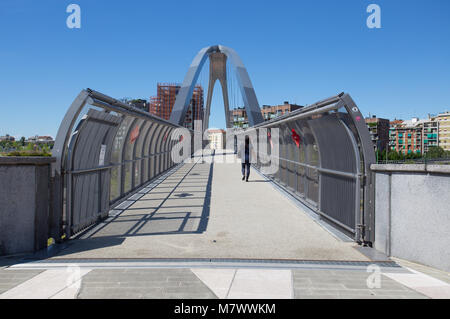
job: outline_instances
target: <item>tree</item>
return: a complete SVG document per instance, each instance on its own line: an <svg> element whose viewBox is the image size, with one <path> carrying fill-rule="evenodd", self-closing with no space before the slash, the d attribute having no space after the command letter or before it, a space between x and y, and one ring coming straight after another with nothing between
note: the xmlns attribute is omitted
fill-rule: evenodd
<svg viewBox="0 0 450 319"><path fill-rule="evenodd" d="M26 147L26 150L30 151L34 150L34 145L36 145L32 143L28 143Z"/></svg>
<svg viewBox="0 0 450 319"><path fill-rule="evenodd" d="M394 150L392 150L388 152L388 160L392 160L396 161L405 159L404 158L404 155Z"/></svg>
<svg viewBox="0 0 450 319"><path fill-rule="evenodd" d="M429 159L433 159L440 158L444 157L445 153L444 149L442 147L436 146L431 146L428 148L428 152L426 153L426 157Z"/></svg>

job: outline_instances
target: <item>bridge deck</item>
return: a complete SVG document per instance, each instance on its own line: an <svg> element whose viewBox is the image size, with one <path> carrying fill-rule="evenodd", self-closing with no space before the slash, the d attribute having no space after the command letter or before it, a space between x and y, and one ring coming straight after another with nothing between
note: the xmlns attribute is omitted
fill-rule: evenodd
<svg viewBox="0 0 450 319"><path fill-rule="evenodd" d="M134 195L135 201L127 202L131 204L127 209L117 210L117 214L86 233L79 239L74 240L54 258L235 258L270 259L327 260L364 261L370 260L354 248L356 244L339 240L318 224L254 171L253 170L248 183L241 180L240 163L223 163L223 156L216 155L211 163L182 164L160 183L151 190L147 188Z"/></svg>

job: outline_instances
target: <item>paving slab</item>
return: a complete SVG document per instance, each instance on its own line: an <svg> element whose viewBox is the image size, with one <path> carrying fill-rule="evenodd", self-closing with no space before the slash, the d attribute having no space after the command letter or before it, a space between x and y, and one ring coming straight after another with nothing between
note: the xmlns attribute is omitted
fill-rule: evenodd
<svg viewBox="0 0 450 319"><path fill-rule="evenodd" d="M401 266L409 269L413 269L414 271L418 271L422 273L433 277L447 283L448 284L450 284L450 272L448 272L428 266L416 263L401 259L393 257L391 257L391 259Z"/></svg>
<svg viewBox="0 0 450 319"><path fill-rule="evenodd" d="M227 298L232 299L291 299L293 294L292 285L292 274L290 270L257 269L238 269L231 285Z"/></svg>
<svg viewBox="0 0 450 319"><path fill-rule="evenodd" d="M20 284L14 286L1 294L0 299L48 299L61 293L67 288L74 294L71 296L67 296L67 292L64 292L67 298L74 298L77 291L77 284L84 275L90 271L87 269L81 269L78 267L70 267L70 266L62 270L47 270L39 273L30 278L31 274L27 274L26 279L22 280ZM12 276L17 276L21 270L4 270Z"/></svg>
<svg viewBox="0 0 450 319"><path fill-rule="evenodd" d="M201 268L196 269L191 269L194 274L206 285L211 289L218 298L223 299L227 298L234 278L236 274L236 269L221 269Z"/></svg>
<svg viewBox="0 0 450 319"><path fill-rule="evenodd" d="M242 263L228 268L219 268L224 266L199 267L191 268L181 263L177 266L151 265L151 263L133 263L111 261L106 264L82 263L48 263L42 264L38 262L14 265L0 272L0 283L12 284L20 277L23 283L9 287L1 294L0 298L103 299L171 298L184 299L190 298L223 299L289 299L293 298L302 299L411 299L442 298L445 292L443 282L429 276L408 268L392 267L380 268L378 285L374 285L374 281L370 280L374 273L365 267L345 266L336 267L332 265L325 266L320 264L304 266L306 268L272 268L264 265ZM32 270L25 267L49 267L44 271L30 278Z"/></svg>
<svg viewBox="0 0 450 319"><path fill-rule="evenodd" d="M11 289L25 282L39 274L45 270L39 270L35 269L31 270L17 270L11 271L6 268L0 270L0 299L2 294Z"/></svg>
<svg viewBox="0 0 450 319"><path fill-rule="evenodd" d="M95 269L83 277L82 283L78 297L80 299L140 299L144 298L157 299L165 298L188 299L196 298L205 299L214 299L218 297L199 279L188 269L122 269L106 270Z"/></svg>
<svg viewBox="0 0 450 319"><path fill-rule="evenodd" d="M446 282L432 277L428 275L409 268L406 268L410 270L410 273L405 274L399 273L385 273L384 275L390 278L403 285L421 293L431 298L436 299L450 299L450 285Z"/></svg>
<svg viewBox="0 0 450 319"><path fill-rule="evenodd" d="M388 277L384 273L380 273L380 285L373 286L369 276L373 274L366 271L346 270L292 270L293 282L294 298L299 299L375 299L403 299L408 298L421 299L425 299L428 297ZM410 275L410 273L406 271L402 273L398 272L395 274Z"/></svg>

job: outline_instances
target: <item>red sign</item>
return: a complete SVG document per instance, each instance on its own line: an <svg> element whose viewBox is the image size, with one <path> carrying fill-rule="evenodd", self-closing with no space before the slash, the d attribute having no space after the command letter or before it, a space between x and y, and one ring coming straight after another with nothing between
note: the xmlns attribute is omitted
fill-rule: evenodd
<svg viewBox="0 0 450 319"><path fill-rule="evenodd" d="M292 138L297 146L298 147L300 147L300 137L295 130L296 129L292 129Z"/></svg>
<svg viewBox="0 0 450 319"><path fill-rule="evenodd" d="M134 143L138 137L139 135L139 126L135 126L135 127L131 133L130 136L130 143Z"/></svg>
<svg viewBox="0 0 450 319"><path fill-rule="evenodd" d="M182 142L184 137L183 136L182 134L179 139L179 142Z"/></svg>

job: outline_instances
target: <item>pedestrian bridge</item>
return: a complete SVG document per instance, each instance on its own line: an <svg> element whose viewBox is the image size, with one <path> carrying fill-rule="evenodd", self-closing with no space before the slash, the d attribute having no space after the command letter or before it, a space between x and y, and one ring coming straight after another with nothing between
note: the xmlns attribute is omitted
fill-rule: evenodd
<svg viewBox="0 0 450 319"><path fill-rule="evenodd" d="M219 46L202 49L194 61L177 96L171 120L167 121L91 89L82 90L68 110L58 132L53 153L56 158L54 204L51 224L53 237L70 239L68 248L61 252L60 257L89 258L240 258L334 260L368 260L353 247L356 243L370 245L374 240L374 187L369 168L375 161L371 139L362 114L348 93L341 93L270 121L263 121L250 79L241 61L231 49ZM227 130L227 149L214 154L200 151L204 145L196 143L194 131L187 135L180 130L200 68L208 55L225 53L235 65L251 127L245 131ZM246 135L250 135L252 144L259 145L249 183L241 181L240 161L236 156L236 144ZM184 145L183 155L189 162L176 162L172 155L179 145ZM209 117L209 104L205 112ZM214 76L220 79L216 69Z"/></svg>
<svg viewBox="0 0 450 319"><path fill-rule="evenodd" d="M252 172L248 183L241 181L240 163L229 164L225 157L235 157L234 152L218 153L197 158L194 163L177 165L145 187L141 189L113 209L107 219L77 236L55 259L138 258L201 258L266 259L337 260L368 261L366 257L353 248L353 242L326 228L316 219L307 214L307 210L281 192L271 181L255 171Z"/></svg>

